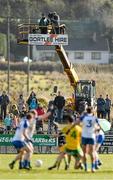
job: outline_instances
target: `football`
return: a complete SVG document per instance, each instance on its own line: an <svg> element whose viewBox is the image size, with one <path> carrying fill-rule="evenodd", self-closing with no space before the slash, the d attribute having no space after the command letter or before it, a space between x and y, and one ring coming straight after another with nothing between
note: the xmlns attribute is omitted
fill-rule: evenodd
<svg viewBox="0 0 113 180"><path fill-rule="evenodd" d="M37 167L41 167L43 165L43 161L41 160L36 160L35 165Z"/></svg>

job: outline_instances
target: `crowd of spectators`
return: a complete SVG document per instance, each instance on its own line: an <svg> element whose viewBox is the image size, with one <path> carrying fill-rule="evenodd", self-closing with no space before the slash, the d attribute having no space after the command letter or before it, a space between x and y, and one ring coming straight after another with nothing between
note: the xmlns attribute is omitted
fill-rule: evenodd
<svg viewBox="0 0 113 180"><path fill-rule="evenodd" d="M19 95L18 99L17 99L15 104L12 103L9 97L5 91L3 91L2 95L0 97L0 133L5 133L9 134L10 133L14 133L14 132L18 126L19 123L21 119L22 118L26 115L28 111L34 109L36 110L38 115L41 115L45 113L44 110L44 108L39 103L35 93L32 91L30 95L27 100L27 102L24 98L22 94Z"/></svg>
<svg viewBox="0 0 113 180"><path fill-rule="evenodd" d="M0 97L0 133L14 133L14 132L18 126L19 122L20 122L21 118L25 117L26 113L31 110L34 110L34 108L39 116L44 114L52 107L53 110L52 111L51 115L48 119L46 125L46 132L50 134L54 131L57 131L57 128L56 123L64 123L63 118L65 112L66 102L65 98L64 97L60 91L58 93L49 103L47 108L45 109L40 103L34 91L32 91L29 97L28 97L26 101L22 94L20 94L15 104L12 103L9 97L5 91L4 90L2 94ZM110 99L108 95L107 94L105 99L104 99L101 94L100 96L97 100L97 117L100 118L105 118L109 120L110 122L110 116L111 108L112 104ZM43 122L37 120L36 123L36 133L39 134L39 133L43 134L44 132Z"/></svg>
<svg viewBox="0 0 113 180"><path fill-rule="evenodd" d="M53 100L49 102L48 107L46 107L46 109L41 105L34 91L31 92L29 97L28 97L26 101L25 98L24 99L23 94L20 94L18 98L16 99L16 103L12 103L9 97L5 91L4 90L2 94L0 97L0 133L5 133L9 134L10 133L14 133L14 132L18 126L19 123L22 118L26 115L28 111L36 109L37 115L42 115L48 111L52 104L53 108L52 115L48 118L46 127L47 133L52 133L53 129L55 130L56 126L55 122L62 123L63 121L63 116L65 104L65 98L62 96L60 90ZM43 123L44 122L36 120L36 133L43 133Z"/></svg>

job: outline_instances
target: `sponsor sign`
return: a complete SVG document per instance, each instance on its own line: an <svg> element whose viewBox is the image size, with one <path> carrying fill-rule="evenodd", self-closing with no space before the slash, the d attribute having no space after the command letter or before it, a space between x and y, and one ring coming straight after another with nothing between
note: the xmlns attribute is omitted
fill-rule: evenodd
<svg viewBox="0 0 113 180"><path fill-rule="evenodd" d="M104 147L113 147L113 135L105 135L105 139L102 145Z"/></svg>
<svg viewBox="0 0 113 180"><path fill-rule="evenodd" d="M100 153L105 154L113 153L113 134L106 134L105 137L105 139L102 145L99 150Z"/></svg>
<svg viewBox="0 0 113 180"><path fill-rule="evenodd" d="M31 45L50 45L48 46L57 45L68 45L68 35L66 34L29 34L28 37L28 44Z"/></svg>
<svg viewBox="0 0 113 180"><path fill-rule="evenodd" d="M57 138L52 137L49 135L34 135L32 141L33 139L33 145L36 146L57 146ZM12 146L12 139L14 135L5 134L1 134L0 137L0 146Z"/></svg>

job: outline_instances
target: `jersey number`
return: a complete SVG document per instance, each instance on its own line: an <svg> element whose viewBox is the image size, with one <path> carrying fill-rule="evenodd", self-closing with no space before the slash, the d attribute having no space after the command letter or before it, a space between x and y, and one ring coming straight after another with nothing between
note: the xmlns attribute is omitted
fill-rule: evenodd
<svg viewBox="0 0 113 180"><path fill-rule="evenodd" d="M76 138L76 132L74 130L71 134L71 138L72 136L75 140Z"/></svg>
<svg viewBox="0 0 113 180"><path fill-rule="evenodd" d="M88 120L87 128L88 126L88 128L92 127L92 120Z"/></svg>

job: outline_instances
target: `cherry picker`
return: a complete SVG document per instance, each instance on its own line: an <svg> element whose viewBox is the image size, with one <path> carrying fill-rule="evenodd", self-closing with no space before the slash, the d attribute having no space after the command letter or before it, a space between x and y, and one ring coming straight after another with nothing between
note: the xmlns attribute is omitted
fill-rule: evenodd
<svg viewBox="0 0 113 180"><path fill-rule="evenodd" d="M95 107L96 98L95 95L96 84L94 80L79 80L78 76L75 70L73 65L69 60L67 55L63 47L63 45L68 45L68 35L63 32L65 32L63 28L66 26L62 25L58 28L62 29L60 30L60 34L55 34L51 33L53 27L50 25L47 26L47 34L41 34L39 25L35 24L22 24L18 26L18 36L17 43L20 44L38 45L49 46L55 46L55 49L58 55L66 73L69 79L70 83L74 90L75 98L75 110L80 113L82 113L87 105L90 106Z"/></svg>

